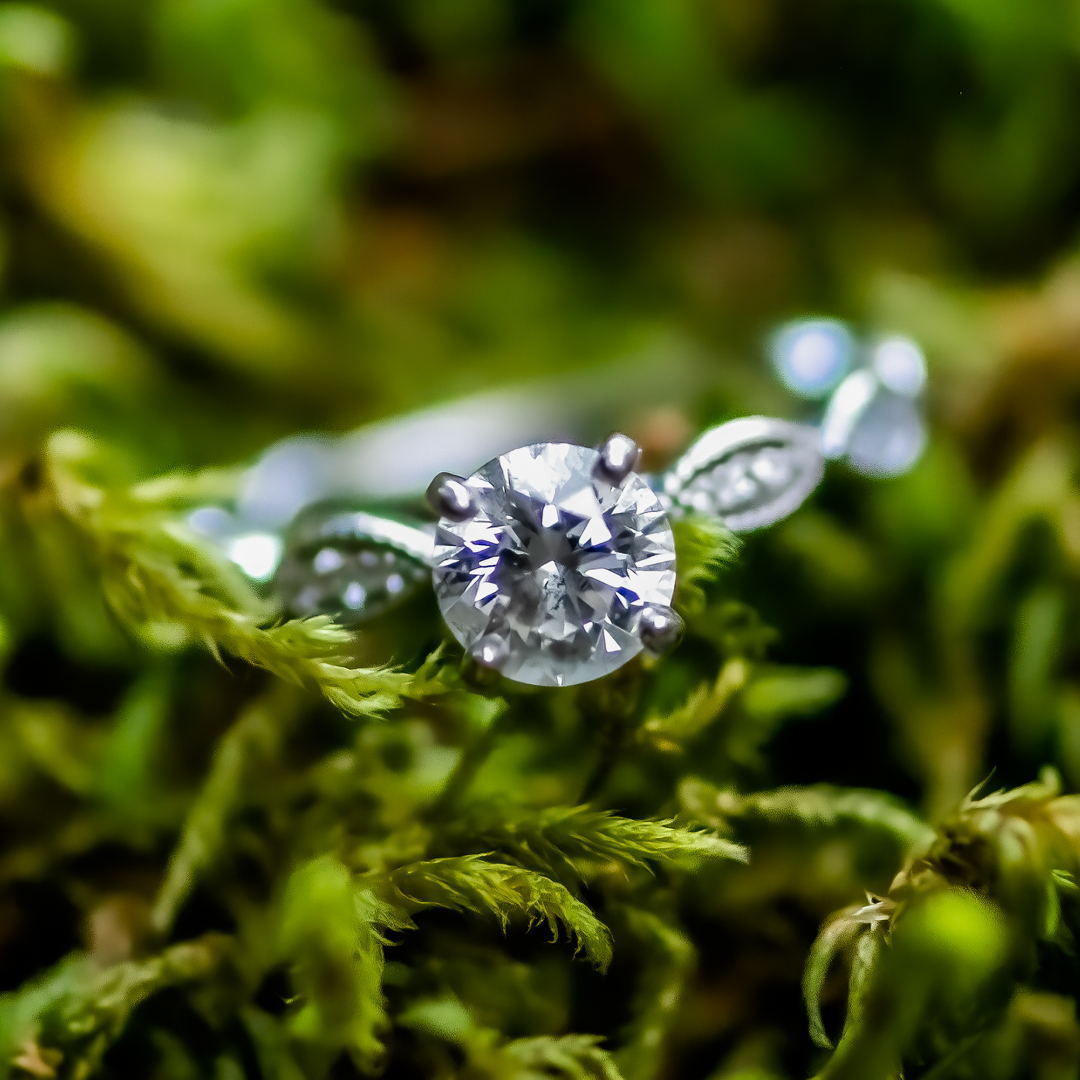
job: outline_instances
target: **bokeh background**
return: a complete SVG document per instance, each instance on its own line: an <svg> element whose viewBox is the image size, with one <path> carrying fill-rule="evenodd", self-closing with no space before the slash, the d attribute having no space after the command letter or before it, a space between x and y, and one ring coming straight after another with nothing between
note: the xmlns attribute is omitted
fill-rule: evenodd
<svg viewBox="0 0 1080 1080"><path fill-rule="evenodd" d="M993 787L1029 782L1046 763L1080 786L1080 497L1076 484L1080 354L1080 8L1070 0L69 0L0 6L0 611L5 665L0 753L0 987L11 992L76 948L122 959L145 951L142 920L221 733L263 686L254 670L123 633L101 599L92 558L35 503L40 451L51 432L73 427L111 447L113 478L249 463L272 441L300 432L346 433L359 425L480 391L538 381L574 390L590 372L610 381L617 402L642 369L665 373L663 393L613 410L661 465L707 424L756 411L798 419L803 406L774 381L764 345L777 323L809 314L846 318L859 334L904 333L920 343L929 361L929 447L913 472L884 482L835 466L811 502L785 523L750 539L716 587L725 615L688 644L653 696L669 708L734 655L794 675L726 719L704 758L668 738L654 791L643 764L615 770L601 805L643 815L675 813L667 793L691 771L742 790L825 783L891 793L937 824L993 769ZM847 834L765 832L753 865L692 899L682 918L700 963L679 985L684 1008L656 1054L631 1076L802 1076L815 1068L798 983L818 923L869 888L884 892L903 859ZM193 1018L192 1006L171 1000L137 1019L106 1059L113 1076L259 1076L246 1035ZM618 1040L633 1010L615 981L574 984L521 934L518 961L544 973L513 1023L476 1004L488 1027L519 1034L582 1029ZM174 938L235 927L237 913L207 894L190 902ZM1075 1064L1074 968L1051 979L1066 1012L1042 1024L1064 1040ZM404 1048L393 1061L403 1075L443 1075L436 1066ZM550 779L528 790L536 805L574 799ZM18 1067L45 1078L70 1067L45 1055ZM436 955L459 932L451 923L433 928ZM426 642L407 637L396 655L412 663ZM324 717L321 751L347 738ZM260 989L267 1017L288 988ZM842 1018L842 978L826 1003Z"/></svg>

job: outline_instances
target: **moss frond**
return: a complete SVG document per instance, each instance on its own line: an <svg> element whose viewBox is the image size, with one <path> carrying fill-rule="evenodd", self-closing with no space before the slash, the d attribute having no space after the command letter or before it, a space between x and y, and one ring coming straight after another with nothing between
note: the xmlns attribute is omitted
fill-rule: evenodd
<svg viewBox="0 0 1080 1080"><path fill-rule="evenodd" d="M704 585L716 579L722 569L732 561L739 547L738 539L715 518L704 515L690 514L673 522L678 572L678 585L675 598L675 606L683 615L695 615L705 607Z"/></svg>
<svg viewBox="0 0 1080 1080"><path fill-rule="evenodd" d="M348 661L351 633L326 616L275 622L271 610L223 553L185 527L168 508L163 510L158 501L142 496L95 487L84 478L101 454L92 443L75 433L65 432L52 437L45 457L56 503L93 546L100 569L102 589L117 618L135 630L158 624L174 625L204 644L216 657L225 652L297 685L317 688L336 707L350 715L380 715L393 707L417 685L412 675L386 667L358 668ZM202 486L193 480L189 486L197 490Z"/></svg>
<svg viewBox="0 0 1080 1080"><path fill-rule="evenodd" d="M907 848L926 849L934 835L933 828L904 806L901 800L880 791L836 788L828 785L794 786L768 791L743 794L720 789L697 778L689 777L681 782L679 792L683 807L692 817L715 828L726 828L732 822L740 820L799 825L812 829L832 828L845 822L888 832L902 841Z"/></svg>
<svg viewBox="0 0 1080 1080"><path fill-rule="evenodd" d="M499 804L472 807L453 828L453 838L492 848L496 848L528 866L565 880L584 879L594 874L599 867L613 863L647 868L651 863L680 862L688 859L717 858L748 862L748 849L707 831L676 826L670 821L638 820L619 816L610 811L596 811L586 806L549 808L533 814Z"/></svg>
<svg viewBox="0 0 1080 1080"><path fill-rule="evenodd" d="M524 916L528 925L545 924L556 940L561 926L575 943L575 953L583 952L590 962L600 970L606 969L611 960L612 950L610 932L583 902L572 895L565 886L529 869L489 861L480 854L413 863L380 878L360 879L395 906L411 912L434 906L494 916L505 929L513 917Z"/></svg>
<svg viewBox="0 0 1080 1080"><path fill-rule="evenodd" d="M210 934L198 939L175 945L148 959L128 960L104 968L90 956L76 953L18 991L0 996L0 1075L7 1075L11 1063L28 1072L26 1065L41 1062L55 1066L64 1061L67 1076L88 1076L97 1070L107 1049L123 1030L131 1014L140 1003L164 988L196 984L220 975L232 952L232 940L221 934Z"/></svg>
<svg viewBox="0 0 1080 1080"><path fill-rule="evenodd" d="M347 868L331 856L322 856L299 867L289 878L282 905L278 942L280 953L288 962L298 998L288 1026L295 1039L334 1050L346 1049L363 1072L377 1072L384 1055L382 1037L389 1025L382 986L385 938L383 932L388 923L399 929L405 921L364 889L358 889Z"/></svg>

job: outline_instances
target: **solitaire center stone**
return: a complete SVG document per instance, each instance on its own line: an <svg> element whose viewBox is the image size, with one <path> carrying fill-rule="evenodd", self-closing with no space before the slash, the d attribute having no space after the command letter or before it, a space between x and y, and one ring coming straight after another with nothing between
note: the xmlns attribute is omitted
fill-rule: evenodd
<svg viewBox="0 0 1080 1080"><path fill-rule="evenodd" d="M645 605L670 605L675 589L674 534L659 498L642 477L632 472L619 484L610 483L595 471L600 455L593 449L566 443L540 443L516 449L487 463L465 481L479 510L466 521L440 520L435 541L433 580L442 615L455 637L469 652L483 639L496 640L504 657L497 667L508 678L531 685L566 686L591 680L617 669L642 650L638 624Z"/></svg>

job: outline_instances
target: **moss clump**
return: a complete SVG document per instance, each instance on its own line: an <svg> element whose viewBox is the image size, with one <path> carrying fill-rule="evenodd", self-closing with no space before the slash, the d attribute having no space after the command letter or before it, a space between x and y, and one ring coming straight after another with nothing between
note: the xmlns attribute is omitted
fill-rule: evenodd
<svg viewBox="0 0 1080 1080"><path fill-rule="evenodd" d="M1071 148L1080 74L1069 6L906 2L558 0L49 0L0 6L0 1077L337 1080L356 1075L514 1080L1074 1078L1080 1070L1077 980L1080 761L1077 236L1080 159ZM246 467L273 441L302 431L337 433L463 394L513 389L525 411L571 402L584 429L618 422L661 468L704 426L735 415L798 412L769 377L760 346L775 323L804 311L849 318L864 335L904 332L927 350L930 445L913 472L885 483L835 468L796 516L742 542L692 517L677 525L684 641L660 661L641 659L598 683L553 692L473 679L426 597L360 629L287 616L187 521L192 508L243 499Z"/></svg>

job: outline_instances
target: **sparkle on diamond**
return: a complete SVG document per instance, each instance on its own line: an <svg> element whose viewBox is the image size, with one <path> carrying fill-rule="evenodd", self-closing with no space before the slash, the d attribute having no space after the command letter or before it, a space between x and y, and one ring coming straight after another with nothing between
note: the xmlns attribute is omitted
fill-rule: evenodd
<svg viewBox="0 0 1080 1080"><path fill-rule="evenodd" d="M518 449L491 461L466 481L480 509L474 517L462 523L440 520L434 556L434 584L442 613L454 636L469 650L485 635L496 635L508 644L510 658L500 667L505 676L528 684L564 686L590 680L619 668L642 649L636 628L644 604L670 604L675 588L674 536L658 497L641 477L632 473L617 487L593 476L597 451L566 443L542 443Z"/></svg>

